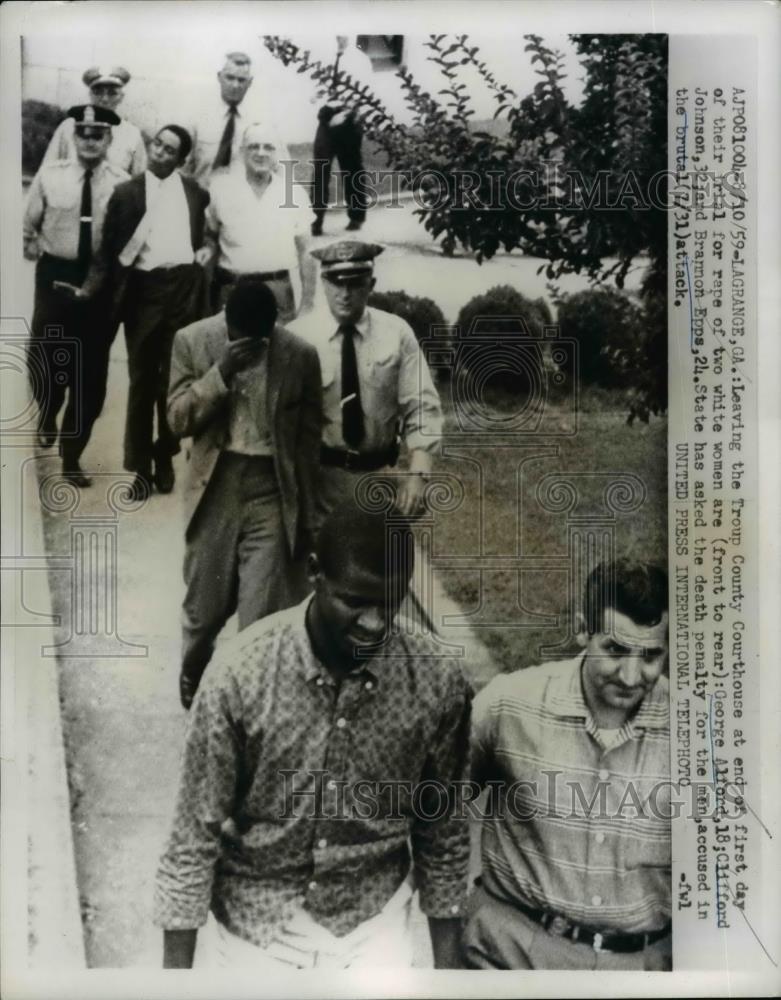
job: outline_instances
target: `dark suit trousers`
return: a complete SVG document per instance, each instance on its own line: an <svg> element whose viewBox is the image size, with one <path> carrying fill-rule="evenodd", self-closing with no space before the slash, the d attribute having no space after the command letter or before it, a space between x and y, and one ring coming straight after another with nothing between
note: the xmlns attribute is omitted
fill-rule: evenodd
<svg viewBox="0 0 781 1000"><path fill-rule="evenodd" d="M128 354L129 384L125 437L124 464L126 469L149 474L154 457L174 456L179 450L178 441L171 431L166 417L166 405L173 340L176 332L200 317L204 280L203 268L193 264L145 271L136 268L130 272L125 295L124 320ZM154 436L155 409L157 413L157 440Z"/></svg>
<svg viewBox="0 0 781 1000"><path fill-rule="evenodd" d="M356 186L355 175L363 169L361 152L362 130L355 121L349 119L341 125L332 126L320 121L315 135L313 155L314 179L312 197L313 210L317 219L322 221L329 199L331 165L335 156L344 175L344 195L349 220L364 221L366 214L366 195Z"/></svg>
<svg viewBox="0 0 781 1000"><path fill-rule="evenodd" d="M251 456L225 451L220 456L187 533L184 567L186 591L183 607L183 649L182 672L198 682L211 657L216 639L228 619L237 611L240 631L266 615L303 600L308 590L303 558L294 560L291 556L283 523L281 497L272 458Z"/></svg>
<svg viewBox="0 0 781 1000"><path fill-rule="evenodd" d="M60 281L80 285L84 276L77 261L66 260L44 254L37 263L35 279L35 299L28 353L28 369L33 396L42 415L50 421L57 417L67 396L67 403L60 430L60 448L66 464L77 462L88 443L93 426L101 412L105 400L110 347L117 328L106 321L108 311L104 294L88 301L76 301L53 289L53 281Z"/></svg>

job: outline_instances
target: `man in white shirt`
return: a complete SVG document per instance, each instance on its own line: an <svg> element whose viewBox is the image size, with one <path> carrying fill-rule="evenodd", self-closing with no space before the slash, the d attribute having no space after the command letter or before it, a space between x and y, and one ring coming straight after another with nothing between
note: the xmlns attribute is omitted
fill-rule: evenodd
<svg viewBox="0 0 781 1000"><path fill-rule="evenodd" d="M224 66L217 74L220 89L219 96L213 95L199 107L197 117L189 127L193 141L192 151L183 169L183 173L192 177L205 189L209 189L213 175L232 171L241 164L240 151L241 136L248 123L258 117L248 109L245 99L253 81L250 56L242 52L231 52L226 55Z"/></svg>
<svg viewBox="0 0 781 1000"><path fill-rule="evenodd" d="M143 172L147 163L145 143L138 126L121 117L118 124L112 128L112 138L105 157L107 161L132 176ZM124 89L132 77L126 68L119 66L108 69L97 67L91 67L85 71L82 78L89 91L89 100L92 105L115 113L124 96ZM76 160L77 152L74 137L74 119L69 116L56 128L42 161L47 164L63 160Z"/></svg>
<svg viewBox="0 0 781 1000"><path fill-rule="evenodd" d="M313 305L317 270L307 248L305 235L307 222L303 210L294 197L289 198L279 157L282 144L265 126L253 122L243 133L241 146L244 174L232 173L214 177L210 187L211 201L207 210L205 243L215 264L212 304L215 311L224 306L227 295L239 276L250 273L259 274L275 295L282 323L291 320L300 309L305 311Z"/></svg>
<svg viewBox="0 0 781 1000"><path fill-rule="evenodd" d="M167 422L166 403L172 344L176 331L199 318L205 311L205 281L202 265L204 214L210 198L193 180L181 176L179 169L192 149L189 133L178 125L165 125L150 143L148 171L117 187L107 208L102 257L85 284L82 294L90 294L105 281L114 289L116 314L124 323L128 350L129 386L124 455L125 468L137 473L132 488L135 499L145 499L154 483L160 493L170 493L175 482L171 458L180 448ZM157 439L154 435L155 409L157 413Z"/></svg>

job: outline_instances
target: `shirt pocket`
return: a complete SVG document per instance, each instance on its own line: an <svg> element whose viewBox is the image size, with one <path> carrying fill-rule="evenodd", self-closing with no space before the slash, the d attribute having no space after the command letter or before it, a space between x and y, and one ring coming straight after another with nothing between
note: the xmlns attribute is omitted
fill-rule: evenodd
<svg viewBox="0 0 781 1000"><path fill-rule="evenodd" d="M397 352L377 354L371 358L369 369L369 379L375 390L384 395L395 400L398 393L398 377L400 358Z"/></svg>
<svg viewBox="0 0 781 1000"><path fill-rule="evenodd" d="M627 869L669 869L671 865L671 855L670 786L668 781L657 781L638 779L634 783L636 794L631 800L638 808L630 810L627 806L628 825L625 863ZM626 801L631 801L627 794Z"/></svg>

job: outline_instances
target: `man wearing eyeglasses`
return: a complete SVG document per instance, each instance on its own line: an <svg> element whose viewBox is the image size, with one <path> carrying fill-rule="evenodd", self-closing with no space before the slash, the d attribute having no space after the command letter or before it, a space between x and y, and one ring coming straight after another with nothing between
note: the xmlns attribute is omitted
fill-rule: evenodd
<svg viewBox="0 0 781 1000"><path fill-rule="evenodd" d="M282 323L291 320L298 310L312 308L317 268L307 250L307 221L305 208L290 202L280 161L284 148L280 139L264 125L254 122L243 131L241 149L244 171L214 176L210 188L211 201L207 210L204 258L215 264L212 288L212 305L215 312L224 306L227 295L241 275L250 273L260 277L274 293Z"/></svg>

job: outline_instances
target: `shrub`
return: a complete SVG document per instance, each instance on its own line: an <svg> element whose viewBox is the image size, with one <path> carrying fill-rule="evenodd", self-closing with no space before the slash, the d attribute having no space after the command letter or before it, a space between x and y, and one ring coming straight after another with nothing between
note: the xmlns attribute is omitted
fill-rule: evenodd
<svg viewBox="0 0 781 1000"><path fill-rule="evenodd" d="M432 327L447 325L443 313L434 301L426 297L411 296L400 290L384 292L373 292L369 299L369 305L399 316L409 323L418 341L425 340L431 336Z"/></svg>
<svg viewBox="0 0 781 1000"><path fill-rule="evenodd" d="M65 117L65 112L60 107L37 100L24 100L22 106L22 166L23 174L30 176L37 172L52 136L57 127Z"/></svg>
<svg viewBox="0 0 781 1000"><path fill-rule="evenodd" d="M475 296L460 310L457 321L462 349L460 365L467 370L476 366L491 371L489 386L515 394L529 392L529 379L510 362L506 368L497 367L497 341L505 337L533 339L542 338L544 327L552 323L551 311L543 298L531 300L508 284L491 288L484 294Z"/></svg>
<svg viewBox="0 0 781 1000"><path fill-rule="evenodd" d="M558 320L561 337L574 339L579 345L579 371L582 384L594 384L608 388L625 385L628 372L626 362L634 356L643 336L644 326L642 310L625 294L611 289L591 289L565 296L559 301Z"/></svg>

